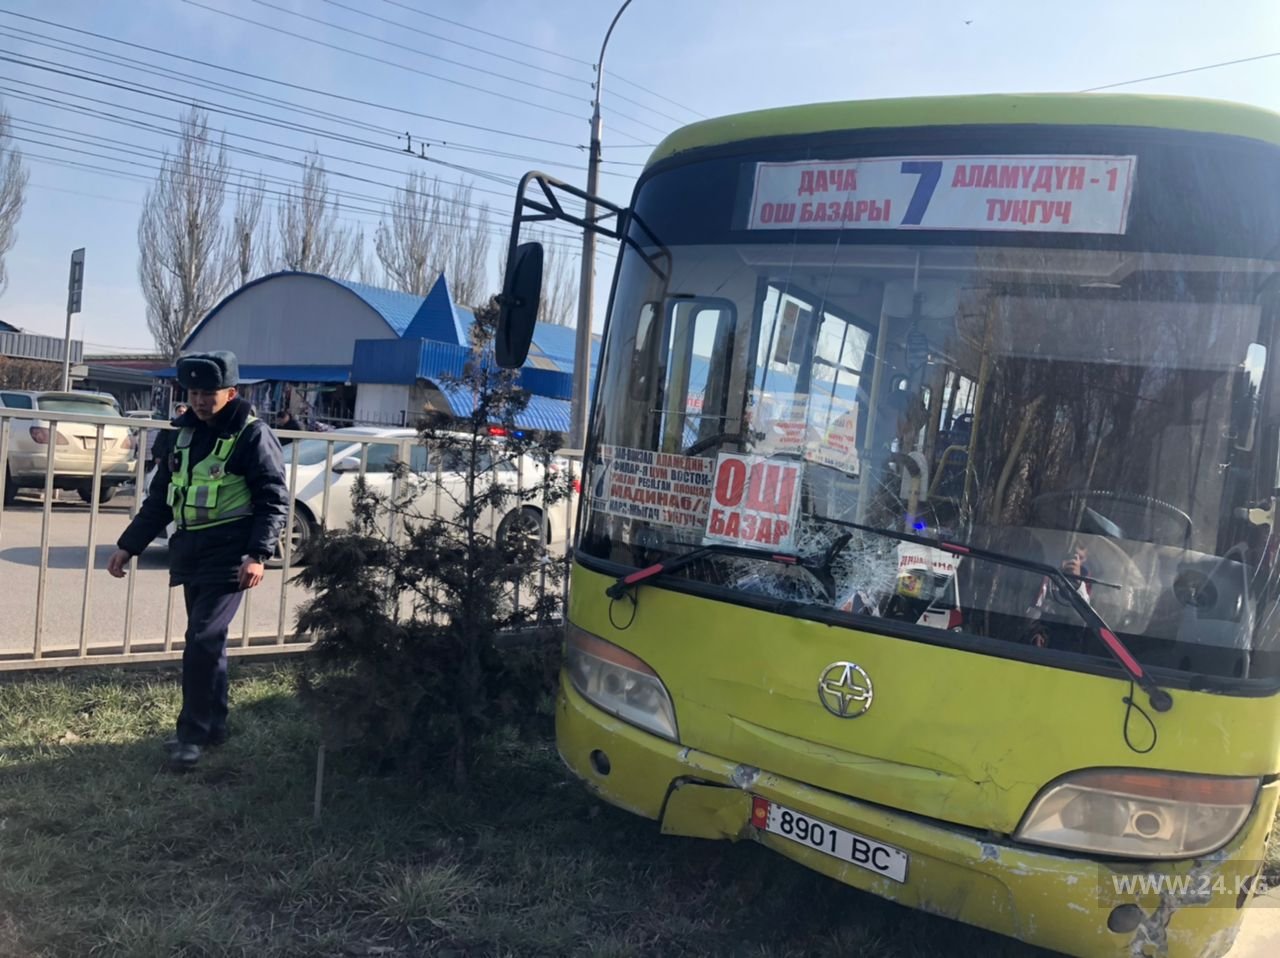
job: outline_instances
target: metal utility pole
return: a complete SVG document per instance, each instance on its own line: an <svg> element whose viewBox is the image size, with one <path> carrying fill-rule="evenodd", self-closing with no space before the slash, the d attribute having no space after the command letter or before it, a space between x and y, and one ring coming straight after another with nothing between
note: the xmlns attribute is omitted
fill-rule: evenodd
<svg viewBox="0 0 1280 958"><path fill-rule="evenodd" d="M73 251L71 255L64 346L64 355L62 385L62 392L70 391L70 372L71 330L72 316L81 311L85 254L85 248L80 248Z"/></svg>
<svg viewBox="0 0 1280 958"><path fill-rule="evenodd" d="M595 242L595 233L584 228L576 336L572 404L572 423L571 448L581 449L585 446L588 412L588 391L591 355ZM614 17L606 33L597 64L597 78L595 82L591 126L588 173L586 192L593 196L597 195L601 149L602 124L600 106L604 72L604 55L611 35L620 17L633 0L624 0ZM586 204L585 221L592 224L596 216L596 205L588 200Z"/></svg>

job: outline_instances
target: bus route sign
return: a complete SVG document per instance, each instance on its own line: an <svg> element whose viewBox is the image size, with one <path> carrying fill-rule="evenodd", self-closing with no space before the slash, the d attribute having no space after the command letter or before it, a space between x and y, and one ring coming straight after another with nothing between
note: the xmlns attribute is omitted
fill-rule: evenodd
<svg viewBox="0 0 1280 958"><path fill-rule="evenodd" d="M803 466L802 462L771 459L765 456L721 453L717 460L704 540L708 543L724 543L747 547L765 547L787 552L794 551Z"/></svg>
<svg viewBox="0 0 1280 958"><path fill-rule="evenodd" d="M751 230L832 229L1017 231L1063 233L1124 234L1136 167L1136 156L1018 156L894 157L792 162L762 162L757 165L747 228Z"/></svg>

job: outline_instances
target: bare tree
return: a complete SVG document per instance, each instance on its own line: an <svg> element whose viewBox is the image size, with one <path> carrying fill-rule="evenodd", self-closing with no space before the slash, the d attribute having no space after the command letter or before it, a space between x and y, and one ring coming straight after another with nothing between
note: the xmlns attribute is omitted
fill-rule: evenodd
<svg viewBox="0 0 1280 958"><path fill-rule="evenodd" d="M8 112L0 108L0 294L7 287L8 277L4 262L5 256L17 241L17 225L23 209L28 175L21 153L14 144L9 130L10 118Z"/></svg>
<svg viewBox="0 0 1280 958"><path fill-rule="evenodd" d="M61 363L11 358L0 356L0 388L22 390L50 390L57 389L61 382Z"/></svg>
<svg viewBox="0 0 1280 958"><path fill-rule="evenodd" d="M577 291L575 287L574 259L549 236L538 237L543 244L544 260L542 292L539 304L538 321L555 325L576 326L576 318L573 313L577 300Z"/></svg>
<svg viewBox="0 0 1280 958"><path fill-rule="evenodd" d="M489 207L472 208L470 185L458 184L446 195L439 180L416 171L408 174L405 184L397 192L375 234L375 249L389 280L397 289L425 296L441 273L446 273L455 299L462 303L475 304L488 290L487 264L490 238L485 222Z"/></svg>
<svg viewBox="0 0 1280 958"><path fill-rule="evenodd" d="M304 158L301 182L297 191L289 190L278 208L277 223L277 244L274 254L277 268L339 276L346 276L354 272L359 261L363 237L339 221L339 204L331 195L323 160L314 150Z"/></svg>
<svg viewBox="0 0 1280 958"><path fill-rule="evenodd" d="M445 269L455 301L477 307L489 294L487 261L490 247L490 235L486 223L489 207L483 203L477 208L471 206L471 186L459 187L455 190L450 228L455 237Z"/></svg>
<svg viewBox="0 0 1280 958"><path fill-rule="evenodd" d="M441 213L441 205L437 182L428 179L424 173L410 172L403 187L397 190L385 218L380 222L375 234L374 247L390 284L403 291L424 297L434 282L441 262L438 246L440 238L437 226Z"/></svg>
<svg viewBox="0 0 1280 958"><path fill-rule="evenodd" d="M235 277L236 259L228 254L227 230L221 218L230 168L222 138L213 139L206 112L193 108L182 117L176 154L164 156L160 174L146 195L138 229L139 253L139 278L147 308L147 323L160 352L175 359L191 330L227 292Z"/></svg>
<svg viewBox="0 0 1280 958"><path fill-rule="evenodd" d="M362 245L362 251L358 269L358 278L361 283L374 286L382 286L387 282L386 273L372 251Z"/></svg>
<svg viewBox="0 0 1280 958"><path fill-rule="evenodd" d="M268 268L269 237L265 236L267 224L262 221L265 187L265 179L259 174L254 181L247 183L242 178L236 189L236 200L231 229L228 235L229 255L234 258L239 284L244 285L262 272L264 267Z"/></svg>

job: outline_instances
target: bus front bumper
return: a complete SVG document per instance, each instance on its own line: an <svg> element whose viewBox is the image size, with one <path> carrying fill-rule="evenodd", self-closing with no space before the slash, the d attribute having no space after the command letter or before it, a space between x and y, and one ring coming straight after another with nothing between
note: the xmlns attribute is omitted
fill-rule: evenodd
<svg viewBox="0 0 1280 958"><path fill-rule="evenodd" d="M1267 787L1241 833L1221 851L1194 861L1155 863L1104 863L979 836L974 831L872 805L667 741L620 721L587 702L562 675L556 715L557 747L566 765L603 799L632 813L660 821L663 833L713 839L752 840L831 878L910 907L984 928L1038 946L1077 956L1167 956L1171 958L1213 958L1227 953L1234 941L1275 811L1279 783ZM900 883L752 825L753 800L758 797L905 852L909 857L905 882ZM1161 891L1142 894L1134 876L1175 876Z"/></svg>

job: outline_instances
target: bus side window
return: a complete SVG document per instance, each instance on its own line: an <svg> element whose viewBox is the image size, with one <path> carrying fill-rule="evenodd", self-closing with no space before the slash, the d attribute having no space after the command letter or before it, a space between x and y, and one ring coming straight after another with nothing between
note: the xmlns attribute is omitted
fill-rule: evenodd
<svg viewBox="0 0 1280 958"><path fill-rule="evenodd" d="M699 439L723 432L728 402L728 385L736 322L736 307L730 302L722 299L706 300L681 299L671 301L668 307L669 340L662 403L661 449L667 452L680 452Z"/></svg>

